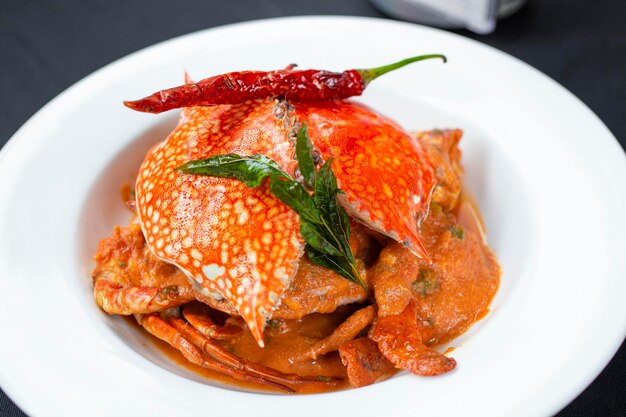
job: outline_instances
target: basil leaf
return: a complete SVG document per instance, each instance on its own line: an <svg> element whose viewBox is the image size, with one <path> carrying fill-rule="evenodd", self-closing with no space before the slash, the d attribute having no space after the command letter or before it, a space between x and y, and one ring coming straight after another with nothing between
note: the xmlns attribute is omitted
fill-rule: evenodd
<svg viewBox="0 0 626 417"><path fill-rule="evenodd" d="M303 123L297 134L296 145L295 147L296 157L298 161L299 168L302 174L305 184L310 188L314 188L315 178L315 166L312 155L313 151L313 146L309 137L306 123Z"/></svg>
<svg viewBox="0 0 626 417"><path fill-rule="evenodd" d="M175 169L178 171L187 174L197 174L201 175L236 179L243 182L248 186L252 188L258 187L266 177L275 172L279 173L283 172L277 164L269 158L263 155L241 156L234 154L227 154L213 156L206 159L188 162Z"/></svg>

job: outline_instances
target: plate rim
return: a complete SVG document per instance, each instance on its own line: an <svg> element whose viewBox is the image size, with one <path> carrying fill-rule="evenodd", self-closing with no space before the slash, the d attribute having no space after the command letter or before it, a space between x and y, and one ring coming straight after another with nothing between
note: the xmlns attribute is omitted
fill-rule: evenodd
<svg viewBox="0 0 626 417"><path fill-rule="evenodd" d="M208 33L220 30L239 30L246 27L271 22L299 20L303 21L340 20L358 21L377 24L382 22L386 24L418 28L435 33L436 36L443 35L472 44L477 44L507 59L511 59L524 66L540 77L558 87L562 93L567 93L569 100L573 99L607 131L609 137L613 139L612 146L617 146L624 157L624 151L615 137L594 112L572 93L550 77L528 64L498 49L464 37L456 34L433 28L407 23L378 18L342 16L292 16L269 19L261 19L230 24L206 29L183 35L157 43L120 58L93 72L66 89L41 108L18 129L7 142L0 151L0 168L7 164L8 156L14 152L19 140L24 141L29 129L35 125L59 103L75 94L80 93L82 88L96 82L99 77L106 77L109 73L113 74L116 68L124 65L129 60L139 59L142 55L171 43L191 41L195 37L204 36ZM623 329L621 338L615 337L611 347L605 350L611 352L610 356L598 361L604 364L590 372L585 382L581 382L580 388L576 393L553 403L552 411L557 412L582 392L605 367L619 348L626 335L626 329ZM10 382L0 370L0 384L7 395L23 410L34 411L26 400L22 399L18 393L17 388L13 389ZM1 191L5 186L0 186Z"/></svg>

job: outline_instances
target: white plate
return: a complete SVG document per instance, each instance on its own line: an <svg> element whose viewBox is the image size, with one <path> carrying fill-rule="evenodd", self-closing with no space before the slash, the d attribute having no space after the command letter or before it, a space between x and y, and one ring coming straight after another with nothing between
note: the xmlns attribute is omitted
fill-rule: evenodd
<svg viewBox="0 0 626 417"><path fill-rule="evenodd" d="M159 415L282 416L357 415L368 416L459 415L528 416L553 414L580 393L605 366L625 336L626 248L625 203L626 163L622 149L601 121L576 98L541 73L501 52L449 33L398 22L358 18L307 17L252 22L209 30L175 39L131 55L87 77L48 104L17 132L0 155L0 326L3 334L0 346L0 384L25 412L34 416ZM169 364L122 321L103 314L92 301L90 271L97 240L109 234L114 223L124 224L128 217L118 200L118 185L131 179L148 145L165 136L176 115L147 116L124 109L121 102L180 82L185 68L196 78L237 69L276 69L295 61L305 68L340 69L381 65L403 57L430 52L446 53L450 63L422 62L381 78L359 99L394 117L409 130L460 126L466 132L463 144L468 183L482 207L491 243L503 267L502 285L489 316L462 339L454 342L458 369L441 377L423 378L405 374L363 389L311 396L283 396L241 392L208 383Z"/></svg>

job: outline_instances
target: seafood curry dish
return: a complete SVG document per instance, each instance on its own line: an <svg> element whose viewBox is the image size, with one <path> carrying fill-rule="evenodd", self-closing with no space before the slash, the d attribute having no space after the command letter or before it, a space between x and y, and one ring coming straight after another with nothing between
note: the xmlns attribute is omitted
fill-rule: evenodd
<svg viewBox="0 0 626 417"><path fill-rule="evenodd" d="M401 369L422 376L440 375L455 369L456 361L436 348L460 335L485 314L499 284L499 265L486 243L484 228L476 205L464 189L459 142L463 133L456 129L408 133L392 120L348 98L360 94L371 80L384 73L414 61L442 56L426 55L376 69L334 72L288 68L271 72L241 71L187 83L125 104L135 110L154 113L181 108L179 124L165 140L153 146L139 169L134 190L128 194L127 205L132 211L128 226L118 227L98 245L93 274L95 302L108 314L126 315L148 332L164 353L185 368L227 384L286 393L310 393L365 386L383 380Z"/></svg>

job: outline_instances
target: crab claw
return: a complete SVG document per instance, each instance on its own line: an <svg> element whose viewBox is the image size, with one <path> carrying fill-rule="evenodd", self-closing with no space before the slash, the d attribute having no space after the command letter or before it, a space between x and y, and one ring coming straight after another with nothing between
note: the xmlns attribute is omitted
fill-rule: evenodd
<svg viewBox="0 0 626 417"><path fill-rule="evenodd" d="M381 353L398 368L406 369L417 375L428 376L439 375L450 371L456 367L456 362L453 358L449 358L427 346L423 343L417 322L415 302L411 301L402 313L378 318L374 326L370 329L369 337L377 343Z"/></svg>
<svg viewBox="0 0 626 417"><path fill-rule="evenodd" d="M435 185L435 178L433 169L419 143L394 122L363 105L346 100L294 106L296 117L307 121L310 135L324 158L334 157L333 167L339 188L346 193L340 197L342 204L351 215L369 227L389 236L402 243L415 254L430 261L418 233L421 223L427 214L431 195Z"/></svg>
<svg viewBox="0 0 626 417"><path fill-rule="evenodd" d="M236 153L244 155L263 154L277 162L283 170L292 174L295 170L292 145L284 131L283 123L275 114L273 101L257 101L229 106L196 107L184 109L178 126L165 141L155 146L148 154L140 169L136 185L136 195L139 220L149 247L156 256L181 268L197 291L217 299L225 298L237 309L259 344L263 346L263 331L265 324L297 269L297 262L303 251L297 214L273 196L266 182L257 188L249 188L237 180L181 174L174 169L188 161L202 159L218 154Z"/></svg>

